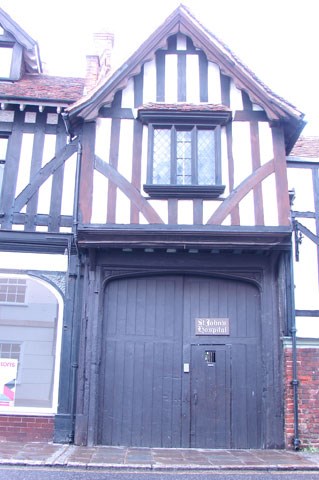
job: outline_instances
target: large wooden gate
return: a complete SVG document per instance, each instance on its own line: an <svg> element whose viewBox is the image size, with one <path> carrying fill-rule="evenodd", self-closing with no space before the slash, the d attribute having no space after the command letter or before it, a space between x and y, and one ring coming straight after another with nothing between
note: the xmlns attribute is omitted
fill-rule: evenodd
<svg viewBox="0 0 319 480"><path fill-rule="evenodd" d="M102 341L102 363L100 385L99 443L109 445L155 446L160 447L247 448L262 447L261 430L260 304L258 289L250 284L231 280L180 276L149 277L121 279L110 282L106 289ZM197 318L229 319L229 331L224 335L199 335L195 328Z"/></svg>

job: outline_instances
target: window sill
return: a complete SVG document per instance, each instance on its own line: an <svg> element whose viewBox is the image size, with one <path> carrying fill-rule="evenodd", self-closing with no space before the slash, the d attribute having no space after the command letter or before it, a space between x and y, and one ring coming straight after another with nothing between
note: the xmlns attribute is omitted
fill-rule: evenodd
<svg viewBox="0 0 319 480"><path fill-rule="evenodd" d="M216 199L223 193L225 189L224 185L180 185L155 185L147 184L142 186L144 190L151 198L186 198L191 199L195 198L210 199Z"/></svg>

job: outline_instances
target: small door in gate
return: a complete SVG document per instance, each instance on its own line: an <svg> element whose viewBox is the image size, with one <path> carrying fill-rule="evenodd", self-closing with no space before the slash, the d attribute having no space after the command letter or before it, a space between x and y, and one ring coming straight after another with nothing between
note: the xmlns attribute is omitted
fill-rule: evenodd
<svg viewBox="0 0 319 480"><path fill-rule="evenodd" d="M230 448L231 442L230 434L231 430L230 409L231 411L230 396L230 346L222 345L191 345L191 379L191 447L202 448Z"/></svg>

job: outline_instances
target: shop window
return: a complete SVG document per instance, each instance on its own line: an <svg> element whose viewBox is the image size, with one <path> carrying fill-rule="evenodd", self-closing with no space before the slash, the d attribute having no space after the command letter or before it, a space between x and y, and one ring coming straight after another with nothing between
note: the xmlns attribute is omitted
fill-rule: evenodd
<svg viewBox="0 0 319 480"><path fill-rule="evenodd" d="M26 280L18 278L0 278L0 302L8 303L25 304L26 286Z"/></svg>
<svg viewBox="0 0 319 480"><path fill-rule="evenodd" d="M47 413L56 411L60 344L61 331L62 299L54 287L40 279L26 275L0 274L0 377L1 381L0 390L0 411L8 413Z"/></svg>

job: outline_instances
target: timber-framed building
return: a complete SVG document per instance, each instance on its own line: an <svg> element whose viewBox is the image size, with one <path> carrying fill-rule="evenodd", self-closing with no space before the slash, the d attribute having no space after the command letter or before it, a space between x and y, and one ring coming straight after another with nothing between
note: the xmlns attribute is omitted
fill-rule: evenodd
<svg viewBox="0 0 319 480"><path fill-rule="evenodd" d="M0 250L4 258L0 273L0 355L7 381L0 402L0 438L52 439L62 443L200 448L281 448L303 444L318 445L318 424L306 399L319 384L315 374L304 384L298 380L298 371L318 370L318 317L319 153L305 159L296 144L305 124L303 113L265 86L221 41L205 28L184 6L179 6L115 73L109 67L112 34L96 35L96 40L106 45L88 58L88 79L53 77L42 73L38 45L4 11L0 10L0 53L6 61L0 73ZM22 427L6 430L18 417Z"/></svg>

